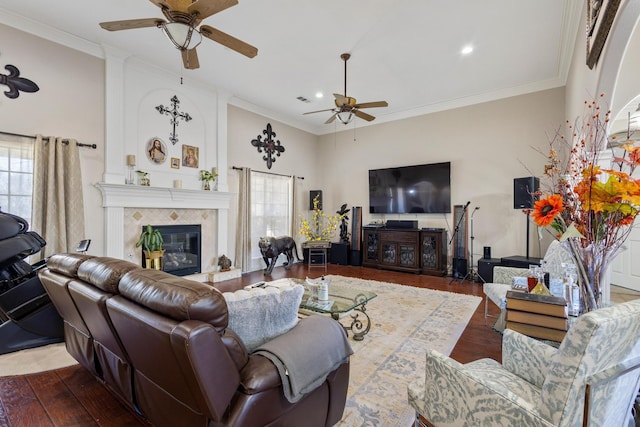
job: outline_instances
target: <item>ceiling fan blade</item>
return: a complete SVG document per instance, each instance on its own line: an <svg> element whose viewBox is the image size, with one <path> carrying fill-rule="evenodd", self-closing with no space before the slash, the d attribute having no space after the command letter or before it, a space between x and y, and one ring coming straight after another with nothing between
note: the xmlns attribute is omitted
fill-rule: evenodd
<svg viewBox="0 0 640 427"><path fill-rule="evenodd" d="M168 9L173 11L177 11L185 13L188 13L188 7L192 4L192 0L150 0L150 2L162 9Z"/></svg>
<svg viewBox="0 0 640 427"><path fill-rule="evenodd" d="M356 109L354 109L353 112L356 116L363 119L367 121L371 121L375 119L375 117L366 113L360 111Z"/></svg>
<svg viewBox="0 0 640 427"><path fill-rule="evenodd" d="M337 112L335 113L326 121L325 122L324 124L329 124L333 122L336 118L338 113Z"/></svg>
<svg viewBox="0 0 640 427"><path fill-rule="evenodd" d="M185 69L195 69L199 68L199 62L197 53L195 48L188 50L183 50L181 51L183 63Z"/></svg>
<svg viewBox="0 0 640 427"><path fill-rule="evenodd" d="M234 6L238 4L238 0L197 0L188 7L188 13L198 13L197 19L201 20L228 8Z"/></svg>
<svg viewBox="0 0 640 427"><path fill-rule="evenodd" d="M375 102L370 102L359 104L357 104L353 107L362 109L363 108L383 107L388 107L388 103L385 101L377 101Z"/></svg>
<svg viewBox="0 0 640 427"><path fill-rule="evenodd" d="M202 35L227 47L250 58L256 57L258 49L240 40L221 31L207 25L202 25L199 30Z"/></svg>
<svg viewBox="0 0 640 427"><path fill-rule="evenodd" d="M333 108L329 108L331 109L326 109L314 111L308 112L303 113L303 115L316 113L329 111L333 111Z"/></svg>
<svg viewBox="0 0 640 427"><path fill-rule="evenodd" d="M116 31L132 29L141 28L152 27L156 27L166 21L158 18L144 18L142 19L123 20L117 21L103 22L99 24L103 29L111 31Z"/></svg>

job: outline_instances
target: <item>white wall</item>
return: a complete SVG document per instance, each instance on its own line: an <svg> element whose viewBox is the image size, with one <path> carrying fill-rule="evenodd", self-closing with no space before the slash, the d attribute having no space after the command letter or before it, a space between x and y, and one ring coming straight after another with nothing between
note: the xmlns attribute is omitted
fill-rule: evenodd
<svg viewBox="0 0 640 427"><path fill-rule="evenodd" d="M104 167L104 61L100 59L0 24L0 67L3 71L6 64L14 65L19 69L22 76L34 81L41 88L36 93L22 93L17 99L9 99L0 92L0 131L30 135L40 134L76 139L80 142L97 145L98 149L80 148L85 206L85 236L93 241L88 253L100 254L103 243L103 217L100 192L91 184L101 180ZM0 91L8 90L6 86L0 86Z"/></svg>

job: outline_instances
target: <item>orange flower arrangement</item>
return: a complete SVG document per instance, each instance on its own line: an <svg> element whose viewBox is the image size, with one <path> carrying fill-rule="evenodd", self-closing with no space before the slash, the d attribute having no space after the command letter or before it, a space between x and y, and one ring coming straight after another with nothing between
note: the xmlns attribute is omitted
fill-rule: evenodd
<svg viewBox="0 0 640 427"><path fill-rule="evenodd" d="M558 131L550 143L549 162L545 167L545 175L550 183L548 191L540 191L532 213L532 219L538 226L545 227L549 226L557 232L556 236L572 254L583 283L583 305L587 311L608 303L602 300L601 280L608 265L630 233L635 219L640 211L640 180L631 177L636 167L640 165L640 148L631 141L627 140L617 148L609 148L614 152L610 168L605 168L601 163L600 154L609 147L607 128L610 118L611 111L602 112L597 102L585 102L586 113L583 118L568 126L572 138L566 138ZM564 164L560 159L558 149L567 154Z"/></svg>

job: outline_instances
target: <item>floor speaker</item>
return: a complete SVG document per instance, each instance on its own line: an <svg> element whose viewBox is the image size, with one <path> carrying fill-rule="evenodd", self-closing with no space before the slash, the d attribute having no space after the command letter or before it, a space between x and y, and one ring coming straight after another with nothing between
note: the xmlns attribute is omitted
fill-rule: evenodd
<svg viewBox="0 0 640 427"><path fill-rule="evenodd" d="M331 263L341 265L349 265L350 247L348 243L332 243L330 253Z"/></svg>
<svg viewBox="0 0 640 427"><path fill-rule="evenodd" d="M484 257L485 258L478 260L478 275L480 280L484 282L493 283L493 268L497 265L501 265L501 259L493 259Z"/></svg>
<svg viewBox="0 0 640 427"><path fill-rule="evenodd" d="M454 278L463 278L466 276L467 272L467 260L462 258L461 259L455 258L453 260L453 274L452 274Z"/></svg>
<svg viewBox="0 0 640 427"><path fill-rule="evenodd" d="M352 208L352 214L351 218L352 222L351 239L351 250L361 250L362 244L362 207L356 206Z"/></svg>
<svg viewBox="0 0 640 427"><path fill-rule="evenodd" d="M310 190L309 195L309 210L314 210L314 200L317 196L318 198L318 209L322 210L322 190Z"/></svg>
<svg viewBox="0 0 640 427"><path fill-rule="evenodd" d="M353 250L352 248L350 256L350 262L352 266L361 266L362 262L362 254L360 250Z"/></svg>
<svg viewBox="0 0 640 427"><path fill-rule="evenodd" d="M535 194L539 188L539 178L535 177L526 177L522 178L514 178L514 209L531 209L534 207L534 203L537 198Z"/></svg>

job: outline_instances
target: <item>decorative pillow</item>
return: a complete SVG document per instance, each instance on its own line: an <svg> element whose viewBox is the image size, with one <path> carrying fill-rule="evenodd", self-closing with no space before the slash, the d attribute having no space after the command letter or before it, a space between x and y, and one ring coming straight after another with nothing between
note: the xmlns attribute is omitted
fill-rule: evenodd
<svg viewBox="0 0 640 427"><path fill-rule="evenodd" d="M250 286L244 289L233 292L227 292L223 294L227 303L229 315L229 322L228 327L240 337L250 353L257 347L273 338L286 332L295 326L298 321L298 310L305 288L300 284L295 283L288 279L280 279L272 282L267 282L262 286Z"/></svg>

